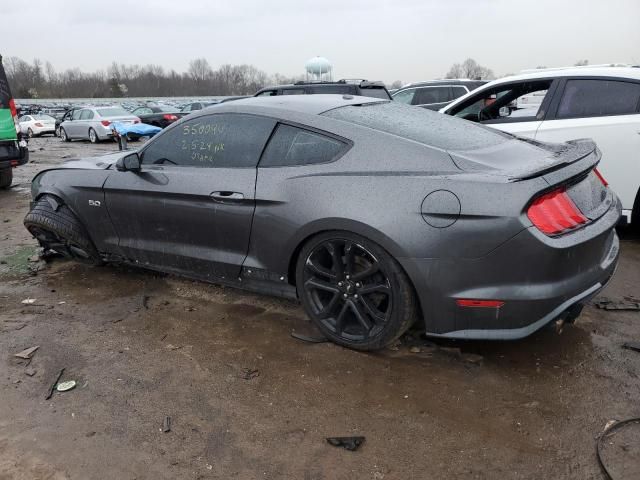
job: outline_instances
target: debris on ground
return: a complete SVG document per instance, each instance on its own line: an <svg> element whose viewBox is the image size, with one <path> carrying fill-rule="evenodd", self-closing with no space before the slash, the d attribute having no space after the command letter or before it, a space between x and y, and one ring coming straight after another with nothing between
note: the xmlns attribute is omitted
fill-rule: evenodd
<svg viewBox="0 0 640 480"><path fill-rule="evenodd" d="M45 400L50 400L53 394L53 393L65 370L65 368L62 368L57 375L55 380L50 387L45 398Z"/></svg>
<svg viewBox="0 0 640 480"><path fill-rule="evenodd" d="M35 375L38 372L33 368L26 368L24 372L26 375L31 377Z"/></svg>
<svg viewBox="0 0 640 480"><path fill-rule="evenodd" d="M142 300L142 306L144 309L148 309L148 302L150 298L151 297L147 295L143 295Z"/></svg>
<svg viewBox="0 0 640 480"><path fill-rule="evenodd" d="M602 452L605 442L609 441L611 437L619 432L623 427L627 427L631 425L640 425L640 418L632 418L620 421L611 420L606 424L602 434L598 437L596 449L598 462L603 472L609 480L613 480L613 478L603 459Z"/></svg>
<svg viewBox="0 0 640 480"><path fill-rule="evenodd" d="M413 346L410 348L410 352L413 353L421 353L421 348L417 346Z"/></svg>
<svg viewBox="0 0 640 480"><path fill-rule="evenodd" d="M171 417L167 416L165 416L163 423L162 431L165 433L167 433L171 431Z"/></svg>
<svg viewBox="0 0 640 480"><path fill-rule="evenodd" d="M622 300L617 300L606 297L599 297L591 303L597 308L611 311L640 311L640 300L635 298L631 296L627 296Z"/></svg>
<svg viewBox="0 0 640 480"><path fill-rule="evenodd" d="M329 341L326 337L320 336L310 336L298 333L294 331L291 332L291 337L295 338L299 340L311 343L324 343Z"/></svg>
<svg viewBox="0 0 640 480"><path fill-rule="evenodd" d="M355 451L363 444L365 440L365 436L353 436L351 437L327 437L326 439L328 443L334 446L343 448L350 451Z"/></svg>
<svg viewBox="0 0 640 480"><path fill-rule="evenodd" d="M622 348L632 350L638 352L640 352L640 342L627 342L622 345Z"/></svg>
<svg viewBox="0 0 640 480"><path fill-rule="evenodd" d="M36 299L32 298L28 298L21 301L22 304L31 305L35 303L36 301Z"/></svg>
<svg viewBox="0 0 640 480"><path fill-rule="evenodd" d="M63 392L71 390L76 387L76 383L73 379L69 381L61 382L56 385L56 390L59 392Z"/></svg>
<svg viewBox="0 0 640 480"><path fill-rule="evenodd" d="M15 354L13 355L16 357L21 358L27 360L31 359L34 353L38 350L39 346L33 346Z"/></svg>
<svg viewBox="0 0 640 480"><path fill-rule="evenodd" d="M472 353L464 353L462 356L463 360L469 363L475 364L477 365L482 363L484 359L485 358L481 355Z"/></svg>
<svg viewBox="0 0 640 480"><path fill-rule="evenodd" d="M260 374L259 369L243 368L241 376L244 380L250 380L259 376Z"/></svg>

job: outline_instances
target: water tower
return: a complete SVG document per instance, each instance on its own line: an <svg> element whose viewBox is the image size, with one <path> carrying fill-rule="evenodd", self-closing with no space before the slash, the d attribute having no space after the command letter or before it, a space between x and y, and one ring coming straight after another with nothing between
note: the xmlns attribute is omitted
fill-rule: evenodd
<svg viewBox="0 0 640 480"><path fill-rule="evenodd" d="M305 64L306 76L306 80L319 81L332 81L333 78L332 73L333 71L331 63L326 58L317 56L308 60Z"/></svg>

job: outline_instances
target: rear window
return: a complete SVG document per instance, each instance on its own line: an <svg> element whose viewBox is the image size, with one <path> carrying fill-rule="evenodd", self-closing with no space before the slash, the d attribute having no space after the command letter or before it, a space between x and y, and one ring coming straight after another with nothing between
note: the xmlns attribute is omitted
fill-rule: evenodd
<svg viewBox="0 0 640 480"><path fill-rule="evenodd" d="M40 115L33 115L33 119L35 120L52 121L56 120L54 118L48 115L38 114Z"/></svg>
<svg viewBox="0 0 640 480"><path fill-rule="evenodd" d="M568 80L558 109L557 118L572 118L632 114L637 112L640 101L640 84L621 81L597 80Z"/></svg>
<svg viewBox="0 0 640 480"><path fill-rule="evenodd" d="M379 98L389 100L390 98L389 94L384 88L380 87L368 87L362 88L361 86L360 90L362 96L366 96L375 98Z"/></svg>
<svg viewBox="0 0 640 480"><path fill-rule="evenodd" d="M346 148L346 144L336 139L314 132L287 125L281 124L277 129L266 149L260 164L263 167L283 166L306 165L331 162Z"/></svg>
<svg viewBox="0 0 640 480"><path fill-rule="evenodd" d="M124 109L120 107L110 107L108 108L101 108L97 109L98 114L103 117L126 116L131 116L130 112L129 112Z"/></svg>
<svg viewBox="0 0 640 480"><path fill-rule="evenodd" d="M323 115L339 120L345 121L439 148L454 150L469 150L497 145L513 138L502 132L422 108L417 108L395 102L385 102L341 107L323 113Z"/></svg>

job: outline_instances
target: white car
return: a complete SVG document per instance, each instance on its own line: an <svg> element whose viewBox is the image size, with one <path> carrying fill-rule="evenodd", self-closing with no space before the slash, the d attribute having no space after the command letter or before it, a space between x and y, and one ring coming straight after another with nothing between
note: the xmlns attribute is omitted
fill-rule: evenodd
<svg viewBox="0 0 640 480"><path fill-rule="evenodd" d="M127 124L140 123L140 119L136 116L118 106L107 106L103 107L86 107L73 109L70 113L66 114L62 122L59 127L59 135L61 140L69 142L74 139L81 139L88 140L93 143L113 138L112 123L119 122Z"/></svg>
<svg viewBox="0 0 640 480"><path fill-rule="evenodd" d="M560 142L581 138L590 138L594 140L602 152L602 159L598 169L622 201L624 221L640 224L640 67L573 67L559 69L541 69L492 81L447 105L440 112L478 122L507 132L541 141Z"/></svg>
<svg viewBox="0 0 640 480"><path fill-rule="evenodd" d="M49 115L37 114L32 115L25 115L19 118L19 126L21 133L30 137L43 135L44 134L55 134L55 119Z"/></svg>

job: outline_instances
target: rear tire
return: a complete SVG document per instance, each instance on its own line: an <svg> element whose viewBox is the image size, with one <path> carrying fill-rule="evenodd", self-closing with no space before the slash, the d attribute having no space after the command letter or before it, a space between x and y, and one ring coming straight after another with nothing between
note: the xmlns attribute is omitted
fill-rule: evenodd
<svg viewBox="0 0 640 480"><path fill-rule="evenodd" d="M301 248L296 267L296 283L298 295L307 314L324 335L337 344L357 350L374 350L384 348L399 338L412 324L418 316L418 305L412 284L398 262L385 250L374 242L353 233L337 231L331 231L314 236Z"/></svg>
<svg viewBox="0 0 640 480"><path fill-rule="evenodd" d="M57 210L52 206L47 197L43 196L37 201L24 220L24 225L45 250L52 250L66 257L91 265L101 265L103 262L97 250L83 226L78 219L66 205L62 204L56 199L54 204L58 204Z"/></svg>
<svg viewBox="0 0 640 480"><path fill-rule="evenodd" d="M88 133L89 137L89 141L93 144L96 144L100 142L100 140L97 134L93 128L90 128Z"/></svg>
<svg viewBox="0 0 640 480"><path fill-rule="evenodd" d="M71 140L68 136L64 128L61 127L59 130L59 135L61 140L66 142L70 142Z"/></svg>
<svg viewBox="0 0 640 480"><path fill-rule="evenodd" d="M12 183L13 175L13 173L12 168L7 168L5 169L0 169L0 189L6 189L10 187Z"/></svg>

